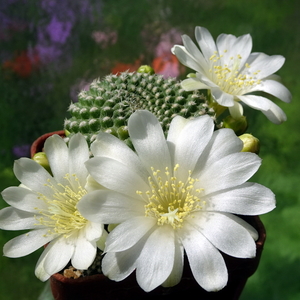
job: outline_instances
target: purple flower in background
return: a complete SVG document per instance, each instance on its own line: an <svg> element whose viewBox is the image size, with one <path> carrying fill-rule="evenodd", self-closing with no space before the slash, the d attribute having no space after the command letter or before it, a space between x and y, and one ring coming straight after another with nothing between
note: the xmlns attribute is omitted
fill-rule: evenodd
<svg viewBox="0 0 300 300"><path fill-rule="evenodd" d="M55 45L45 46L47 45L37 45L36 48L39 54L41 62L46 63L54 60L60 56L62 54L62 50L60 49Z"/></svg>
<svg viewBox="0 0 300 300"><path fill-rule="evenodd" d="M51 41L62 44L65 43L67 39L70 34L71 30L73 26L72 22L68 21L64 22L59 21L56 16L53 16L51 21L46 28L46 32L47 32L49 36Z"/></svg>
<svg viewBox="0 0 300 300"><path fill-rule="evenodd" d="M16 158L25 157L30 157L30 145L26 144L24 145L18 145L14 146L12 150L13 154Z"/></svg>
<svg viewBox="0 0 300 300"><path fill-rule="evenodd" d="M36 47L39 53L42 62L46 63L54 60L58 58L62 53L62 47L66 42L69 37L74 24L70 21L60 21L57 16L53 15L50 22L46 26L38 28L38 41Z"/></svg>

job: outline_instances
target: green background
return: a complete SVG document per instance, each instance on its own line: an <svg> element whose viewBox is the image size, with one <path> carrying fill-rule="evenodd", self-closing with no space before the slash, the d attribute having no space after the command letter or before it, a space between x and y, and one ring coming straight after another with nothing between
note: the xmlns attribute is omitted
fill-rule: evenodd
<svg viewBox="0 0 300 300"><path fill-rule="evenodd" d="M293 103L287 104L272 98L287 114L288 121L280 125L275 125L268 121L260 111L246 110L250 123L248 131L260 139L262 166L252 180L270 187L276 195L277 207L274 211L261 217L267 230L267 240L258 271L249 280L240 300L273 300L278 299L293 300L300 299L300 170L299 155L300 147L298 110L300 106L299 50L300 46L300 1L261 0L243 1L232 0L198 1L141 0L137 1L122 0L86 1L91 8L89 15L83 16L70 1L61 1L62 9L73 10L72 28L66 41L59 45L62 53L55 61L42 64L25 78L5 68L5 61L13 59L14 55L26 49L31 49L37 41L38 28L50 20L51 16L44 11L40 1L6 1L2 2L0 8L1 15L21 22L24 26L18 30L1 24L0 47L1 58L0 101L1 106L0 115L0 190L18 183L14 177L12 167L15 157L11 151L15 145L28 145L37 137L43 133L61 129L71 99L70 90L81 80L89 80L109 73L117 62L133 64L140 59L141 63L151 64L154 57L153 46L164 31L174 28L193 37L194 27L199 25L208 28L215 38L222 33L230 33L237 36L250 33L253 39L253 52L263 52L270 55L281 54L286 58L286 63L278 73L293 95ZM26 257L14 259L0 257L0 299L11 300L37 300L45 285L34 276L34 267L42 250L40 250ZM91 38L91 33L96 30L109 30L117 32L118 38L116 43L103 48ZM0 231L0 249L11 238L20 234L19 232ZM0 209L6 204L0 197Z"/></svg>

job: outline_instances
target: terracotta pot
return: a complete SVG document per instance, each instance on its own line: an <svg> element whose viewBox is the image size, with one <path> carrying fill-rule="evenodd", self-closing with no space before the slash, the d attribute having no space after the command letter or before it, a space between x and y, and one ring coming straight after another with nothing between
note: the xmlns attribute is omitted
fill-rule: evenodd
<svg viewBox="0 0 300 300"><path fill-rule="evenodd" d="M65 136L65 131L63 130L59 130L61 131L50 132L52 133L47 133L41 136L35 140L31 146L30 152L31 158L33 157L35 153L42 152L43 150L44 144L46 139L52 135L56 134L63 137Z"/></svg>
<svg viewBox="0 0 300 300"><path fill-rule="evenodd" d="M65 277L59 273L54 274L50 279L51 288L55 300L92 300L96 299L103 300L128 300L153 299L157 300L162 299L166 300L181 296L189 299L214 300L218 299L227 300L238 300L249 277L254 274L258 266L266 237L265 228L258 216L246 217L241 217L254 227L259 232L259 238L256 242L256 257L251 259L241 259L222 254L226 263L229 275L228 283L226 287L220 291L216 292L208 292L201 288L193 278L188 262L186 259L182 279L178 285L170 288L159 287L148 293L144 292L137 284L134 273L124 280L120 282L111 281L102 274L93 275L74 279ZM64 130L43 135L34 142L31 148L31 157L37 152L42 151L45 140L54 133L64 137Z"/></svg>

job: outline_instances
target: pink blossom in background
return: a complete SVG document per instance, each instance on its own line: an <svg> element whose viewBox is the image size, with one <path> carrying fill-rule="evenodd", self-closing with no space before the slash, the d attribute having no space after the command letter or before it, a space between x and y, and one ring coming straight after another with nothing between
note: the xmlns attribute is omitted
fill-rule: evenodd
<svg viewBox="0 0 300 300"><path fill-rule="evenodd" d="M157 57L152 61L152 65L155 72L157 74L163 75L166 78L171 77L175 77L179 76L180 72L179 63L178 59L172 55L165 55L163 56Z"/></svg>
<svg viewBox="0 0 300 300"><path fill-rule="evenodd" d="M92 33L92 37L95 42L101 46L101 48L106 48L107 46L115 44L117 41L117 32L115 31L106 31L108 32L102 31L95 31L93 32Z"/></svg>
<svg viewBox="0 0 300 300"><path fill-rule="evenodd" d="M171 53L171 49L175 43L180 43L181 39L181 33L176 29L174 28L161 35L160 40L158 44L155 49L155 57L152 63L153 68L155 73L163 75L165 78L170 77L176 77L180 75L180 65L178 59Z"/></svg>

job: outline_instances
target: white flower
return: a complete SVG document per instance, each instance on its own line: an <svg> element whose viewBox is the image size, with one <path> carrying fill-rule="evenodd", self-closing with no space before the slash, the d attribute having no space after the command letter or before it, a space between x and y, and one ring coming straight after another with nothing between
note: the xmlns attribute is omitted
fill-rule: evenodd
<svg viewBox="0 0 300 300"><path fill-rule="evenodd" d="M178 283L182 276L184 252L187 256L191 269L196 280L207 291L221 290L227 283L228 277L226 266L219 250L234 257L245 258L255 257L256 251L255 240L258 236L256 230L236 215L255 215L268 212L275 207L274 194L267 188L258 184L246 182L259 168L261 161L256 154L241 152L242 144L231 129L221 129L214 132L214 123L210 117L204 116L191 120L187 120L179 116L175 117L171 123L167 140L156 117L147 111L137 111L131 115L128 123L129 133L136 153L112 135L101 133L92 145L91 149L95 157L89 160L86 164L91 176L108 190L90 192L84 202L79 203L78 208L82 215L93 222L114 223L120 224L108 235L102 267L105 275L116 281L122 280L135 270L138 284L146 291L151 291L159 285L172 286Z"/></svg>
<svg viewBox="0 0 300 300"><path fill-rule="evenodd" d="M232 116L236 118L240 117L243 113L243 109L239 102L240 101L253 108L262 111L267 117L271 121L278 124L286 120L286 115L280 108L267 98L255 95L251 95L248 93L259 91L268 93L286 102L290 102L291 95L287 88L278 82L279 77L273 74L281 68L285 61L284 57L277 55L269 56L263 53L251 53L252 47L252 39L249 34L238 37L232 35L222 34L218 37L215 43L211 35L207 29L202 27L196 27L195 32L195 36L202 53L188 36L184 35L182 37L184 46L175 45L172 50L182 64L196 71L196 77L187 79L182 82L182 87L187 90L206 89L211 90L212 97L221 106L228 107Z"/></svg>
<svg viewBox="0 0 300 300"><path fill-rule="evenodd" d="M34 161L28 158L22 158L16 161L14 167L14 173L21 183L20 187L9 187L2 192L3 199L12 206L0 210L0 228L7 230L19 230L32 229L32 230L9 241L4 247L4 255L10 257L19 257L27 255L49 243L42 253L36 266L36 276L45 282L51 275L63 269L71 259L73 267L80 269L87 269L92 263L96 255L96 242L102 234L103 225L89 221L82 216L77 209L77 203L88 192L85 188L88 173L83 163L89 159L89 150L85 139L80 133L70 138L69 148L61 137L54 135L47 139L45 143L45 150L53 175L52 177L44 168Z"/></svg>

